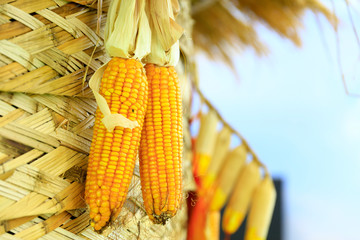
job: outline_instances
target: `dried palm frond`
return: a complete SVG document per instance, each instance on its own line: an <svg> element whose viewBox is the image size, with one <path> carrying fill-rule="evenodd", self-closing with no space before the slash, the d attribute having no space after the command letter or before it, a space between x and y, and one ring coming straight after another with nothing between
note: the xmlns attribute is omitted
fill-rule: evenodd
<svg viewBox="0 0 360 240"><path fill-rule="evenodd" d="M301 41L297 31L301 25L302 17L307 9L317 13L323 14L330 22L334 19L332 13L323 5L317 0L260 0L256 1L246 0L233 0L234 4L244 13L256 20L259 20L264 23L270 28L276 31L279 35L289 39L295 44L299 46L301 45Z"/></svg>
<svg viewBox="0 0 360 240"><path fill-rule="evenodd" d="M257 53L262 53L265 48L259 41L254 22L259 22L271 29L281 36L292 41L296 46L301 46L301 40L298 34L298 30L302 25L302 18L306 10L309 10L316 14L323 14L335 27L336 23L336 19L332 13L323 5L317 0L233 0L229 1L215 0L192 0L193 8L192 14L195 21L194 30L194 42L196 47L206 53L210 57L214 59L221 59L232 68L231 53L235 50L239 50L239 46L246 46L254 48Z"/></svg>
<svg viewBox="0 0 360 240"><path fill-rule="evenodd" d="M193 38L195 46L201 50L205 51L211 59L220 59L230 66L233 67L231 56L232 49L240 50L243 47L251 45L258 54L264 53L265 49L259 40L256 32L252 25L249 24L234 16L225 5L219 2L213 4L204 8L198 8L193 16L195 23L193 33Z"/></svg>

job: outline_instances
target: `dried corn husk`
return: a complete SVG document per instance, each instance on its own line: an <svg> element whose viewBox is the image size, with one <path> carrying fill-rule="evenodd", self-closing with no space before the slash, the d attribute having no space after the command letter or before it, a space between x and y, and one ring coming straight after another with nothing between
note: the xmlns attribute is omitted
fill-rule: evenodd
<svg viewBox="0 0 360 240"><path fill-rule="evenodd" d="M179 59L179 39L183 33L183 29L180 25L175 22L174 15L174 11L178 11L178 5L177 0L165 0L161 1L148 1L146 9L149 22L152 33L151 38L151 53L145 58L145 62L149 63L153 63L162 66L175 66Z"/></svg>
<svg viewBox="0 0 360 240"><path fill-rule="evenodd" d="M214 150L211 159L210 163L205 176L204 175L203 189L205 190L212 186L216 179L216 177L225 159L226 154L228 153L231 140L231 136L232 132L230 128L226 126L224 126L220 131L217 136L217 137Z"/></svg>
<svg viewBox="0 0 360 240"><path fill-rule="evenodd" d="M222 225L223 230L228 234L234 233L242 223L248 210L251 199L252 201L254 191L261 179L258 163L252 161L244 167L238 179L233 192L231 196L228 204L225 209Z"/></svg>
<svg viewBox="0 0 360 240"><path fill-rule="evenodd" d="M276 196L276 191L274 185L270 176L266 176L262 181L257 187L252 200L250 209L249 214L247 219L246 228L245 240L261 239L266 240L267 236L270 225L273 212L275 206Z"/></svg>
<svg viewBox="0 0 360 240"><path fill-rule="evenodd" d="M196 159L194 163L195 173L199 176L204 176L210 162L212 153L215 147L216 139L217 133L216 135L216 130L219 120L215 112L210 109L207 113L202 115L200 121L200 127L196 142L195 149Z"/></svg>
<svg viewBox="0 0 360 240"><path fill-rule="evenodd" d="M95 72L91 78L89 82L89 85L92 90L100 110L103 113L104 117L102 121L104 125L109 132L112 132L116 126L120 126L126 128L130 128L132 129L136 127L140 126L138 122L136 120L132 121L125 117L121 114L112 114L108 105L105 99L99 92L102 76L107 66L107 64L105 64Z"/></svg>
<svg viewBox="0 0 360 240"><path fill-rule="evenodd" d="M149 27L149 23L145 11L145 0L113 0L110 5L105 30L105 44L108 54L112 57L133 58L141 60L145 56L150 53L151 35L151 31Z"/></svg>
<svg viewBox="0 0 360 240"><path fill-rule="evenodd" d="M227 154L219 172L216 178L215 189L213 198L210 205L210 210L217 211L221 209L225 204L228 198L236 183L236 180L239 176L246 160L247 156L247 150L244 145L240 145L235 148Z"/></svg>

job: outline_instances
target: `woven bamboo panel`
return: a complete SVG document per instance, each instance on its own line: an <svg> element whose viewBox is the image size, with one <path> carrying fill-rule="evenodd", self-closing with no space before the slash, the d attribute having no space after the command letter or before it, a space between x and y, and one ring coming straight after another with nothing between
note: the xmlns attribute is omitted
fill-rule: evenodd
<svg viewBox="0 0 360 240"><path fill-rule="evenodd" d="M143 211L138 165L136 167L126 203L117 221L100 235L94 232L89 225L89 219L87 207L84 201L84 183L86 175L87 161L92 135L96 103L86 81L81 83L88 64L87 80L97 68L110 59L105 55L102 38L109 1L104 0L99 37L96 33L97 17L96 2L81 0L70 2L62 0L0 0L0 159L0 239L184 239L186 234L186 208L185 204L176 217L164 226L153 225ZM184 162L184 182L185 190L192 187L189 171L191 167L189 162L190 154L186 151ZM187 87L184 93L189 98L189 84L183 79L183 86ZM185 144L189 149L190 135L185 132Z"/></svg>

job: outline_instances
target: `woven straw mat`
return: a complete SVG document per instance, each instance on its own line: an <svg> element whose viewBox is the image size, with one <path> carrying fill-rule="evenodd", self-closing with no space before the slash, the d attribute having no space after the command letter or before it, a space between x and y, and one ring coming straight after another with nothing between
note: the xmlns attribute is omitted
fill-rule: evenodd
<svg viewBox="0 0 360 240"><path fill-rule="evenodd" d="M118 219L110 228L101 235L96 234L90 227L88 210L83 198L87 161L92 135L96 103L86 82L81 83L88 64L87 80L97 68L109 59L104 53L103 40L96 35L97 17L96 3L89 1L70 2L62 0L0 0L0 223L0 239L184 239L186 220L186 206L181 210L174 219L164 226L153 225L143 211L138 165L136 166L133 179L125 206ZM110 1L104 1L99 35L103 36L107 8Z"/></svg>

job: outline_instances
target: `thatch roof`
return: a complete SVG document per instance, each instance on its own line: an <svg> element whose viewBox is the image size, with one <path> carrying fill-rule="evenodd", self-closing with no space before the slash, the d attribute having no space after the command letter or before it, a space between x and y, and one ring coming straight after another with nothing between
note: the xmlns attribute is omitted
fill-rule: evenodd
<svg viewBox="0 0 360 240"><path fill-rule="evenodd" d="M232 66L231 53L245 47L253 47L258 54L262 54L266 52L266 43L259 40L259 33L256 28L257 23L263 24L274 31L281 36L292 41L296 45L301 46L301 40L297 31L301 27L304 14L307 11L311 11L316 14L322 14L331 22L335 24L335 19L333 14L317 0L232 0L228 1L214 0L192 0L192 16L195 21L193 33L194 44L200 50L206 53L210 58L223 61Z"/></svg>

